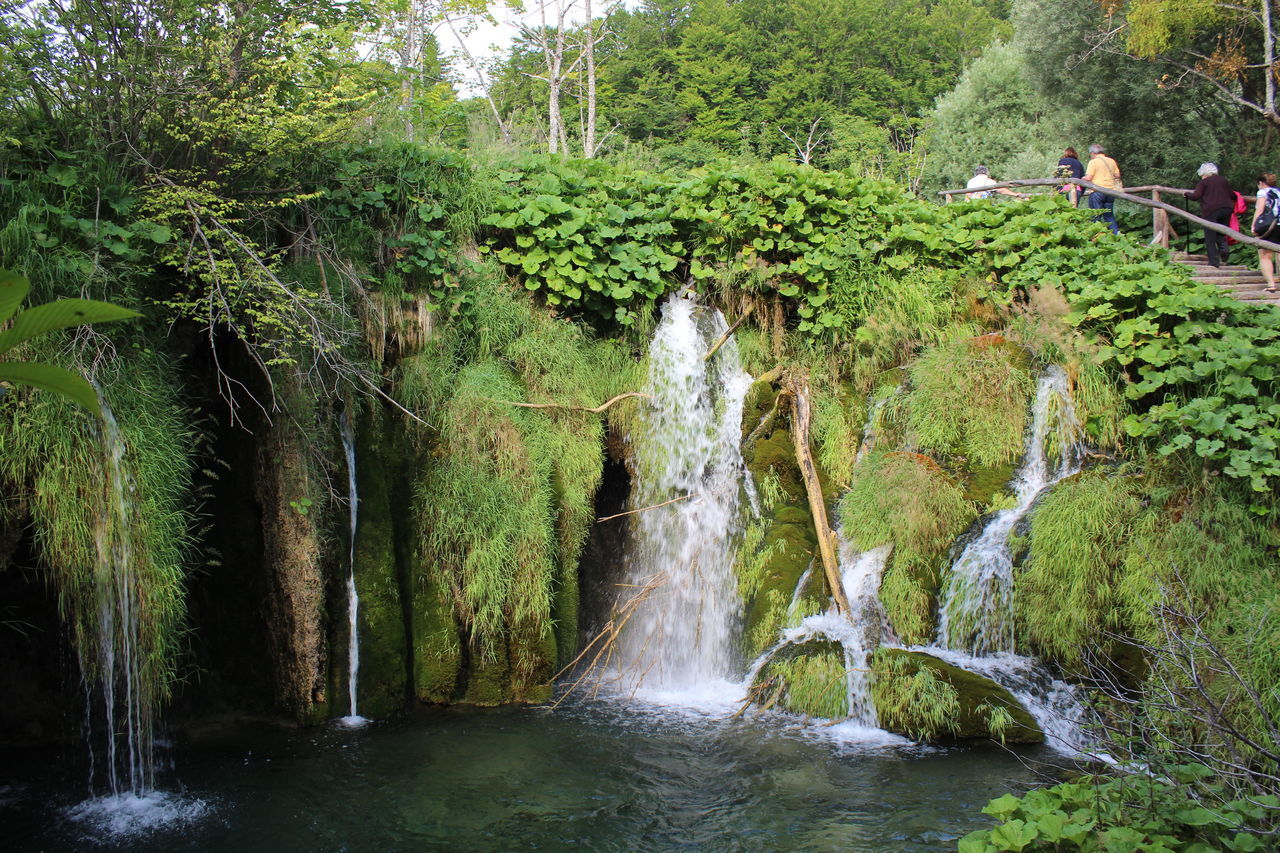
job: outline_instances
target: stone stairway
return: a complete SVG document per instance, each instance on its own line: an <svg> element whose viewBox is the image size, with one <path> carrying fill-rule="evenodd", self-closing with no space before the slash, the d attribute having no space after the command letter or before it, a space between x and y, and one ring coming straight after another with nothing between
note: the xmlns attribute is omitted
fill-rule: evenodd
<svg viewBox="0 0 1280 853"><path fill-rule="evenodd" d="M1280 306L1280 293L1269 293L1265 291L1266 283L1260 271L1237 265L1227 265L1217 268L1208 265L1207 257L1202 254L1189 254L1181 252L1172 252L1172 260L1190 267L1194 277L1197 281L1214 284L1242 301ZM1237 246L1237 251L1254 251ZM1277 286L1280 287L1280 273L1277 277ZM1280 269L1280 258L1276 265Z"/></svg>

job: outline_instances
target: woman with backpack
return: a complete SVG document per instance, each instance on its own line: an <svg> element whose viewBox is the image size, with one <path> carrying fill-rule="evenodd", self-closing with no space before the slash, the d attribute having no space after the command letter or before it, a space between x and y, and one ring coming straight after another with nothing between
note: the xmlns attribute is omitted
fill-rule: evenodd
<svg viewBox="0 0 1280 853"><path fill-rule="evenodd" d="M1276 174L1266 173L1258 177L1258 191L1254 215L1253 234L1262 239L1269 240L1280 239L1280 190L1276 189ZM1267 292L1277 293L1274 269L1274 259L1275 253L1271 250L1259 248L1258 252L1260 268L1267 282Z"/></svg>

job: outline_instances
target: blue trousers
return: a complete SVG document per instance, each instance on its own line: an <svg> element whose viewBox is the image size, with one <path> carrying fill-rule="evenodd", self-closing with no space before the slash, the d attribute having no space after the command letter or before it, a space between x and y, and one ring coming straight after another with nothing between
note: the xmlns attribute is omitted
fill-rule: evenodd
<svg viewBox="0 0 1280 853"><path fill-rule="evenodd" d="M1120 233L1114 214L1114 197L1094 191L1089 193L1087 200L1089 209L1103 211L1100 215L1096 216L1093 221L1103 222L1107 223L1111 231L1116 234Z"/></svg>

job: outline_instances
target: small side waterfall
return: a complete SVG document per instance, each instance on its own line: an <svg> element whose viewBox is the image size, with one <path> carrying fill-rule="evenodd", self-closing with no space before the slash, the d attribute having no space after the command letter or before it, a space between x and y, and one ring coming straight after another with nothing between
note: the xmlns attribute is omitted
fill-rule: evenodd
<svg viewBox="0 0 1280 853"><path fill-rule="evenodd" d="M871 698L870 657L881 642L885 613L878 596L879 585L893 546L885 545L860 553L856 552L848 542L848 538L841 534L841 581L851 609L849 619L851 629L841 638L846 662L849 718L856 723L869 727L877 726L876 711Z"/></svg>
<svg viewBox="0 0 1280 853"><path fill-rule="evenodd" d="M340 417L340 429L348 473L349 527L349 571L347 583L349 634L348 653L348 681L349 715L340 719L343 724L352 727L363 725L369 721L359 715L357 699L359 668L359 637L358 628L359 598L355 583L355 543L358 523L359 503L357 483L356 454L353 428L345 411Z"/></svg>
<svg viewBox="0 0 1280 853"><path fill-rule="evenodd" d="M131 492L123 465L125 447L115 415L105 399L101 401L108 504L94 531L98 562L93 576L97 635L92 645L97 655L97 661L81 660L82 673L97 672L107 737L106 746L105 777L112 795L131 794L140 795L152 789L154 782L153 738L150 702L145 695L140 656L140 627L133 568L132 544L130 537L132 511ZM86 654L84 642L77 644L81 655Z"/></svg>
<svg viewBox="0 0 1280 853"><path fill-rule="evenodd" d="M89 787L91 794L102 780L110 793L88 799L65 810L67 817L111 836L127 836L161 826L200 820L210 809L204 801L155 790L154 715L157 699L145 661L144 622L147 601L132 538L138 526L133 498L136 488L124 462L127 447L114 412L100 392L106 504L96 516L93 533L97 559L87 593L96 602L90 619L77 626L77 646L86 700L86 726L90 757ZM101 768L93 746L100 721L105 733L105 756Z"/></svg>
<svg viewBox="0 0 1280 853"><path fill-rule="evenodd" d="M616 668L619 682L627 688L698 695L734 677L736 616L739 608L733 571L734 545L742 527L744 466L739 448L743 405L752 378L741 369L735 341L729 339L710 362L703 357L728 327L721 313L697 305L692 299L673 296L664 305L662 319L650 348L650 367L646 390L654 399L642 410L640 426L633 437L636 477L629 508L638 510L632 519L632 546L627 563L623 602L636 595L635 608L618 642Z"/></svg>
<svg viewBox="0 0 1280 853"><path fill-rule="evenodd" d="M1083 448L1078 439L1080 433L1065 373L1057 365L1049 367L1039 380L1024 460L1012 483L1016 506L995 513L977 538L968 545L952 565L943 591L939 619L938 643L945 648L979 655L1014 651L1012 615L1013 568L1008 539L1015 526L1027 515L1037 497L1047 488L1082 469ZM1056 454L1056 464L1051 464L1051 456Z"/></svg>
<svg viewBox="0 0 1280 853"><path fill-rule="evenodd" d="M1069 753L1087 752L1091 746L1085 734L1085 725L1088 714L1079 689L1053 677L1033 659L1008 653L978 657L950 650L929 647L919 650L967 671L986 677L1003 687L1023 706L1043 732L1046 744Z"/></svg>

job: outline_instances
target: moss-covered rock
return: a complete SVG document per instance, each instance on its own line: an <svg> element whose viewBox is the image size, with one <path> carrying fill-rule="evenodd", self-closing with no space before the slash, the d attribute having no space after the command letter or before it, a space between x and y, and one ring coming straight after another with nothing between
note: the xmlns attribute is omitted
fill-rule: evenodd
<svg viewBox="0 0 1280 853"><path fill-rule="evenodd" d="M827 719L844 719L849 714L844 651L839 644L831 640L814 639L799 643L786 645L779 649L760 670L751 688L752 700L762 707L778 707L796 714Z"/></svg>
<svg viewBox="0 0 1280 853"><path fill-rule="evenodd" d="M387 433L390 426L380 405L370 404L358 419L356 433L356 469L359 500L354 548L354 578L359 600L358 622L359 650L358 707L363 712L380 717L403 708L407 698L407 661L408 642L402 596L402 574L395 545L396 523L392 508L390 473L403 461L396 458L396 448Z"/></svg>
<svg viewBox="0 0 1280 853"><path fill-rule="evenodd" d="M744 651L748 658L756 657L776 641L779 629L783 626L798 583L817 551L817 541L804 483L796 463L788 416L776 410L778 391L768 382L760 381L749 390L744 416L744 461L760 495L761 517L752 522L744 536L736 565L740 594L745 604ZM809 589L802 594L802 612L816 612L825 596L820 586L815 599Z"/></svg>
<svg viewBox="0 0 1280 853"><path fill-rule="evenodd" d="M1038 743L1044 740L1043 733L1030 715L1007 690L988 678L969 672L923 652L881 647L872 658L872 695L880 725L888 730L918 739L932 741L955 738L995 738L1005 742Z"/></svg>

